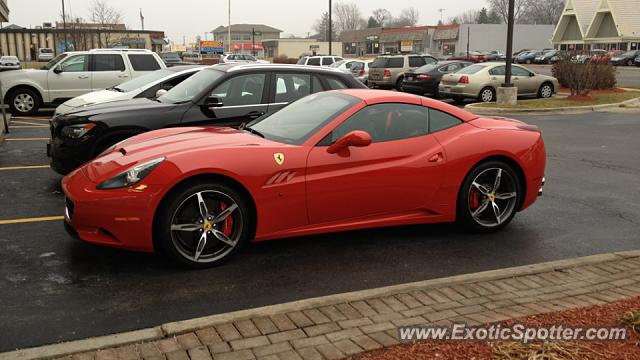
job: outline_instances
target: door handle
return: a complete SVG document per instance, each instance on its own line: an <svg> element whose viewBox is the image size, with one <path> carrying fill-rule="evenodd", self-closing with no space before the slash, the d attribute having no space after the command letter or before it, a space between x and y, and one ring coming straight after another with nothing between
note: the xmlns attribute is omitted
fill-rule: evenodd
<svg viewBox="0 0 640 360"><path fill-rule="evenodd" d="M81 75L77 77L79 78L77 79L87 79L90 77L87 75Z"/></svg>
<svg viewBox="0 0 640 360"><path fill-rule="evenodd" d="M126 75L118 75L119 78L127 78L130 76Z"/></svg>
<svg viewBox="0 0 640 360"><path fill-rule="evenodd" d="M440 162L442 161L444 157L442 152L438 152L430 157L428 161L431 162L435 163Z"/></svg>
<svg viewBox="0 0 640 360"><path fill-rule="evenodd" d="M492 77L491 80L497 80L497 77Z"/></svg>
<svg viewBox="0 0 640 360"><path fill-rule="evenodd" d="M263 113L265 112L254 111L247 114L247 116L251 119L256 119L265 114Z"/></svg>

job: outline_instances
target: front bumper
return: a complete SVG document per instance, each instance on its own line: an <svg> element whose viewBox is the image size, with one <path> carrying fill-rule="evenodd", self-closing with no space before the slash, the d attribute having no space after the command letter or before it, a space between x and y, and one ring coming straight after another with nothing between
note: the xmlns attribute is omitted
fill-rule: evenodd
<svg viewBox="0 0 640 360"><path fill-rule="evenodd" d="M65 227L72 236L84 241L94 244L130 250L149 252L154 250L152 238L152 229L156 200L160 198L163 188L158 185L146 185L145 189L135 188L130 188L107 190L97 190L96 185L87 178L82 169L78 169L71 173L62 180L62 187L65 197Z"/></svg>

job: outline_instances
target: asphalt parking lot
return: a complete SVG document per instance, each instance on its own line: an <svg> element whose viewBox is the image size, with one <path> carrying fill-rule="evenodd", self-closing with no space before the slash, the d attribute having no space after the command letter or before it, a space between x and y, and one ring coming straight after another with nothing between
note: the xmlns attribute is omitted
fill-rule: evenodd
<svg viewBox="0 0 640 360"><path fill-rule="evenodd" d="M502 232L481 236L464 233L453 225L417 226L361 231L274 241L252 245L230 262L220 267L198 271L182 268L158 256L126 252L84 244L69 237L62 227L63 200L59 185L61 177L46 167L45 147L48 131L46 116L14 119L10 133L0 147L0 332L0 351L147 327L165 322L318 296L472 272L607 252L636 249L640 238L640 193L637 188L640 171L640 144L637 140L640 124L638 113L590 113L577 115L518 117L540 127L544 133L548 154L545 194L533 207L517 215L513 223Z"/></svg>

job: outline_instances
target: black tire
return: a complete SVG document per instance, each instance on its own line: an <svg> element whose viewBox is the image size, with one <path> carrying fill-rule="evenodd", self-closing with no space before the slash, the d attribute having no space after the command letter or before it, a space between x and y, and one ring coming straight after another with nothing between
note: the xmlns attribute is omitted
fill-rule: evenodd
<svg viewBox="0 0 640 360"><path fill-rule="evenodd" d="M485 103L492 102L496 101L496 94L495 90L491 87L487 86L480 91L478 95L478 100Z"/></svg>
<svg viewBox="0 0 640 360"><path fill-rule="evenodd" d="M531 64L533 62L529 59L528 59L524 62L527 64Z"/></svg>
<svg viewBox="0 0 640 360"><path fill-rule="evenodd" d="M488 233L497 231L508 225L515 215L520 205L522 197L522 185L519 178L511 166L504 162L500 161L486 161L474 167L465 178L459 191L457 202L457 222L469 231L480 233ZM498 221L497 225L488 226L475 219L472 213L470 198L472 192L473 184L477 177L490 172L494 169L501 169L503 178L513 180L513 192L515 192L513 199L513 207L509 207L510 210L508 216ZM491 213L485 215L491 216ZM492 209L487 209L488 212ZM496 205L498 200L496 199ZM507 182L503 179L502 181Z"/></svg>
<svg viewBox="0 0 640 360"><path fill-rule="evenodd" d="M155 244L159 245L161 251L179 263L194 268L205 268L218 265L228 260L248 243L252 233L248 210L245 199L234 189L222 182L204 181L198 181L178 188L171 192L162 203L154 225ZM222 228L219 224L209 226L210 231L202 224L203 228L195 231L181 231L171 230L175 221L181 223L183 222L178 218L186 216L178 212L193 205L192 214L196 210L198 192L203 200L208 193L223 198L225 202L234 203L238 206L231 215L234 222L232 232L227 239L233 240L236 244L232 247L217 239L217 235L205 235L207 245L218 245L228 248L217 255L213 254L209 257L205 257L206 244L202 252L202 258L196 259L195 253L199 245L198 240L191 244L184 244L189 240L200 238L205 232L210 233ZM220 201L216 202L211 200L207 203L207 209L220 205ZM189 257L189 245L195 250L193 256ZM210 209L211 219L217 215ZM196 196L195 204L188 203ZM199 213L195 213L195 217L201 219ZM175 233L190 235L184 237ZM194 220L196 224L199 220Z"/></svg>
<svg viewBox="0 0 640 360"><path fill-rule="evenodd" d="M537 94L538 98L549 98L553 96L554 87L553 84L552 84L548 82L544 82L540 87Z"/></svg>
<svg viewBox="0 0 640 360"><path fill-rule="evenodd" d="M632 66L634 65L634 61L631 59L630 58L627 62L627 66Z"/></svg>
<svg viewBox="0 0 640 360"><path fill-rule="evenodd" d="M40 94L36 91L30 88L22 87L10 91L7 98L10 111L14 116L27 116L36 114L41 106L42 102Z"/></svg>
<svg viewBox="0 0 640 360"><path fill-rule="evenodd" d="M404 79L402 76L398 78L396 82L395 89L400 92L402 92L402 83Z"/></svg>

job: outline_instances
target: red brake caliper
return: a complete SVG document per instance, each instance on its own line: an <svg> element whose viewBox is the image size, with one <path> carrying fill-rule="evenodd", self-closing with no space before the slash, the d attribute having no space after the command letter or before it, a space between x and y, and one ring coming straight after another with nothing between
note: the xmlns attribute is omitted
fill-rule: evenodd
<svg viewBox="0 0 640 360"><path fill-rule="evenodd" d="M221 231L225 234L225 235L230 236L232 231L233 225L233 219L231 215L230 215L224 220ZM224 202L220 202L220 210L222 211L228 207Z"/></svg>
<svg viewBox="0 0 640 360"><path fill-rule="evenodd" d="M478 189L473 188L470 193L469 196L469 205L471 210L474 210L478 208L479 206L479 192L476 190Z"/></svg>

